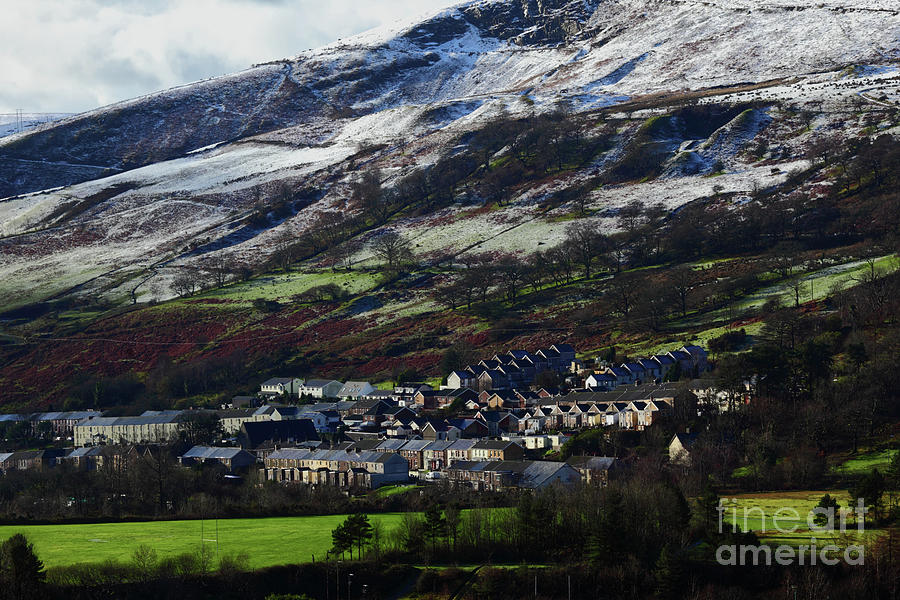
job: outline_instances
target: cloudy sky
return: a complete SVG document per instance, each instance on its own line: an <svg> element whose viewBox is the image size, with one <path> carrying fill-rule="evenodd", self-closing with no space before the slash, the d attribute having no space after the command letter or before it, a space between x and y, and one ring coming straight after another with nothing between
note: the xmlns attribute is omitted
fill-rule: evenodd
<svg viewBox="0 0 900 600"><path fill-rule="evenodd" d="M255 63L287 57L372 28L413 17L433 9L456 4L459 0L15 0L3 4L0 21L0 113L10 113L20 108L28 112L79 112L164 88L244 69Z"/></svg>

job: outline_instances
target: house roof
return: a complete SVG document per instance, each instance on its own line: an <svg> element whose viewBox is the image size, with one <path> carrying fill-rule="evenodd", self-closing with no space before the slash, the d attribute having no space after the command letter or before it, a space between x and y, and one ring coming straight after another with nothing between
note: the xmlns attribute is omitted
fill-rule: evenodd
<svg viewBox="0 0 900 600"><path fill-rule="evenodd" d="M341 450L313 450L292 448L274 450L267 458L272 459L305 460L334 461L352 463L386 463L404 459L396 454L388 452L356 452Z"/></svg>
<svg viewBox="0 0 900 600"><path fill-rule="evenodd" d="M575 349L572 345L568 344L555 344L550 348L557 350L561 354L565 353L568 354L575 354Z"/></svg>
<svg viewBox="0 0 900 600"><path fill-rule="evenodd" d="M99 455L103 453L103 447L81 447L74 449L66 455L66 459L73 459ZM1 458L0 462L2 462Z"/></svg>
<svg viewBox="0 0 900 600"><path fill-rule="evenodd" d="M307 388L323 388L328 385L336 383L341 385L341 382L333 380L316 379L312 379L305 382L302 387Z"/></svg>
<svg viewBox="0 0 900 600"><path fill-rule="evenodd" d="M452 442L448 449L449 450L468 450L472 448L477 442L475 440L465 439L460 439Z"/></svg>
<svg viewBox="0 0 900 600"><path fill-rule="evenodd" d="M693 445L696 441L698 437L698 433L678 433L674 435L672 442L677 438L683 447L688 448Z"/></svg>
<svg viewBox="0 0 900 600"><path fill-rule="evenodd" d="M391 451L399 451L400 448L407 443L407 440L393 439L384 440L376 447L379 449Z"/></svg>
<svg viewBox="0 0 900 600"><path fill-rule="evenodd" d="M348 449L348 451L351 449L362 451L368 451L380 447L383 440L375 439L363 439L353 443Z"/></svg>
<svg viewBox="0 0 900 600"><path fill-rule="evenodd" d="M513 442L500 440L479 440L473 447L473 449L498 450L503 450L507 449L511 446L519 446Z"/></svg>
<svg viewBox="0 0 900 600"><path fill-rule="evenodd" d="M572 456L565 462L577 469L586 469L600 471L607 471L615 465L617 459L613 457L583 456Z"/></svg>
<svg viewBox="0 0 900 600"><path fill-rule="evenodd" d="M216 447L194 446L185 453L181 458L216 459L232 459L244 451L240 448L226 447Z"/></svg>
<svg viewBox="0 0 900 600"><path fill-rule="evenodd" d="M369 382L351 381L347 381L342 387L338 393L339 396L362 396L368 393L369 389L373 387Z"/></svg>
<svg viewBox="0 0 900 600"><path fill-rule="evenodd" d="M448 450L453 443L453 441L440 440L432 442L427 448L423 450L429 451L442 452Z"/></svg>
<svg viewBox="0 0 900 600"><path fill-rule="evenodd" d="M499 411L479 411L478 415L475 417L479 416L487 422L491 422L498 423L504 419L509 417L511 413Z"/></svg>
<svg viewBox="0 0 900 600"><path fill-rule="evenodd" d="M239 436L242 448L258 448L267 442L285 442L298 443L312 440L316 442L319 438L312 421L307 419L294 419L296 420L276 421L248 422L242 424L242 430Z"/></svg>
<svg viewBox="0 0 900 600"><path fill-rule="evenodd" d="M611 382L618 380L614 376L609 373L604 372L604 373L590 375L588 378L598 382L604 381Z"/></svg>
<svg viewBox="0 0 900 600"><path fill-rule="evenodd" d="M462 431L467 429L472 426L481 427L485 431L487 431L487 426L483 423L475 419L471 418L450 418L447 422Z"/></svg>
<svg viewBox="0 0 900 600"><path fill-rule="evenodd" d="M373 396L364 396L353 405L353 411L370 411L373 409L381 410L382 415L385 411L395 406L393 402L387 399Z"/></svg>
<svg viewBox="0 0 900 600"><path fill-rule="evenodd" d="M156 413L153 411L148 411L144 415L129 417L98 417L88 418L76 423L75 427L94 426L134 426L147 425L166 424L183 421L184 414L180 411L168 412L170 411Z"/></svg>
<svg viewBox="0 0 900 600"><path fill-rule="evenodd" d="M498 370L487 370L479 375L479 379L485 378L489 378L492 382L497 381L502 381L508 379L508 375Z"/></svg>
<svg viewBox="0 0 900 600"><path fill-rule="evenodd" d="M411 440L402 446L401 450L406 451L421 451L425 449L432 442L428 440Z"/></svg>
<svg viewBox="0 0 900 600"><path fill-rule="evenodd" d="M554 477L559 471L573 468L565 463L552 461L457 461L447 470L456 471L485 472L484 471L507 473L514 477L516 484L521 487L530 488L538 488Z"/></svg>
<svg viewBox="0 0 900 600"><path fill-rule="evenodd" d="M276 386L280 384L291 384L296 378L287 378L275 377L267 380L262 383L263 386Z"/></svg>

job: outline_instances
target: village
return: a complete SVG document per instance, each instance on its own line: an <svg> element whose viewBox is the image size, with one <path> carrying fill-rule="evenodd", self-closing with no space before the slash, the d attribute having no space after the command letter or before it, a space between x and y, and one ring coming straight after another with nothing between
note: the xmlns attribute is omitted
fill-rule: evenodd
<svg viewBox="0 0 900 600"><path fill-rule="evenodd" d="M177 461L185 467L214 466L236 477L249 477L291 485L332 486L347 491L372 490L387 485L444 481L451 485L482 491L500 491L511 488L539 489L553 484L604 483L622 467L616 457L570 456L566 461L542 460L584 429L608 428L641 431L672 416L678 390L687 391L719 412L729 410L735 400L717 390L714 380L702 378L711 369L705 349L688 345L646 358L637 358L618 365L577 359L575 349L567 343L533 351L513 350L451 372L439 390L425 383L407 383L384 391L367 382L318 379L272 378L262 382L256 396L237 396L217 409L146 411L138 416L105 416L101 410L0 415L0 424L10 430L74 445L70 447L0 453L0 471L42 469L66 464L83 470L101 470L119 465L136 456L163 452L162 446L181 441ZM691 434L676 435L670 443L670 461L688 463ZM551 388L535 385L538 377L549 372L565 385Z"/></svg>

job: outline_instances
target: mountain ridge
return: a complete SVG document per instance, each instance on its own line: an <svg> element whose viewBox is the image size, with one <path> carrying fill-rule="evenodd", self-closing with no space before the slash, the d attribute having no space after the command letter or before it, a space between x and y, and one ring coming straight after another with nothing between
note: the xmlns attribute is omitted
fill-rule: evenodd
<svg viewBox="0 0 900 600"><path fill-rule="evenodd" d="M288 241L309 232L321 214L356 212L348 200L362 169L382 168L387 190L412 173L429 173L442 159L466 149L464 140L495 120L549 114L561 106L577 114L625 112L609 151L564 181L540 183L520 193L521 203L502 207L503 220L528 222L536 244L559 240L561 228L529 212L563 187L583 185L627 158L641 129L630 117L635 108L716 102L744 107L757 103L752 132L744 122L724 133L727 141L676 139L657 144L669 153L661 170L667 190L651 181L624 186L617 195L594 194L610 204L604 215L633 195L674 209L707 193L711 185L700 179L719 163L731 169L719 180L741 194L784 177L746 159L746 148L764 129L798 111L827 112L820 127L841 127L839 114L896 88L900 17L883 18L885 4L863 0L808 4L771 2L757 11L738 1L619 0L571 1L480 0L439 11L418 22L385 28L245 71L120 103L0 142L0 196L11 195L0 203L0 274L8 283L0 293L0 310L71 293L115 299L168 298L177 269L201 267L209 257L196 248L216 249L212 256L260 267ZM302 208L254 228L241 224L275 202L281 188L320 190L314 202L303 197ZM457 252L451 239L439 240L425 226L427 214L403 222L426 254ZM809 133L778 141L778 172L799 168ZM491 247L497 234L484 214L457 235L472 247ZM448 213L482 200L478 188L464 190ZM520 240L504 240L513 251L527 251ZM151 293L143 283L151 275L159 290ZM372 260L365 249L359 259Z"/></svg>
<svg viewBox="0 0 900 600"><path fill-rule="evenodd" d="M841 35L841 20L808 19L793 26L795 30L816 25L822 35L785 32L780 22L765 22L755 31L752 21L787 12L835 15L837 10L888 11L883 4L861 0L846 3L772 4L748 13L746 1L698 2L691 0L499 0L477 0L446 9L416 25L377 34L368 33L288 59L265 64L231 75L181 86L79 115L38 131L0 140L0 198L84 181L84 173L35 174L16 162L25 160L92 165L119 171L174 158L204 147L342 115L362 116L401 105L438 103L458 98L501 93L575 98L574 105L611 102L634 93L751 81L838 67L854 62L897 59L898 19L873 29L868 18L856 24L849 49L835 48L817 40L804 60L802 49L816 38ZM799 58L778 64L762 39L732 48L716 32L738 36L745 30L762 37L781 33ZM675 39L680 32L663 26L670 20L689 29L688 41Z"/></svg>

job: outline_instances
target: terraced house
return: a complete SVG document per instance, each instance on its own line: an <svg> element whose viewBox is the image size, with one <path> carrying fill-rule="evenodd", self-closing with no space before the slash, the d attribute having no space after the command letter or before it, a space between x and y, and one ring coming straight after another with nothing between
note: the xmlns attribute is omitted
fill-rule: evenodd
<svg viewBox="0 0 900 600"><path fill-rule="evenodd" d="M355 488L374 489L387 484L404 482L409 479L409 464L401 455L391 452L360 452L336 450L279 449L269 454L264 461L265 467L261 473L265 480L308 485L324 485L350 489Z"/></svg>
<svg viewBox="0 0 900 600"><path fill-rule="evenodd" d="M99 417L84 419L74 426L74 442L76 446L121 444L163 443L175 439L185 416L181 411L164 411L135 417Z"/></svg>

